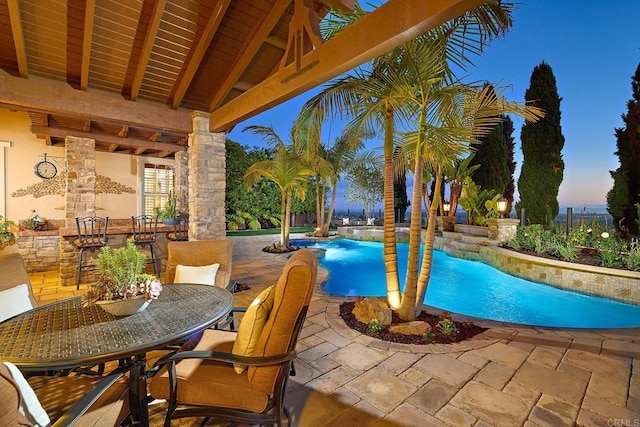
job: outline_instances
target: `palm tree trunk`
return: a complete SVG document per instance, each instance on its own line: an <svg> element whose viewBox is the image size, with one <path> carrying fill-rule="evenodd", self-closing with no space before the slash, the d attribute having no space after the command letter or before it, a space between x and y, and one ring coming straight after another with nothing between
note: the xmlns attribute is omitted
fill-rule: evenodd
<svg viewBox="0 0 640 427"><path fill-rule="evenodd" d="M329 229L331 221L335 207L335 205L337 194L337 181L333 181L335 182L332 182L332 190L331 201L329 209L327 216L327 221L325 222L325 226L323 230L322 229L324 238L325 237L329 235Z"/></svg>
<svg viewBox="0 0 640 427"><path fill-rule="evenodd" d="M387 302L392 309L396 309L400 307L400 293L398 273L395 227L394 196L393 151L394 145L393 136L394 138L393 107L388 107L385 116L384 159L384 229L383 237L384 245L384 259L386 274Z"/></svg>
<svg viewBox="0 0 640 427"><path fill-rule="evenodd" d="M317 229L320 230L321 236L324 225L324 211L320 207L320 193L319 188L320 190L318 175L316 175L315 185L315 189L316 215Z"/></svg>
<svg viewBox="0 0 640 427"><path fill-rule="evenodd" d="M422 133L419 137L418 145L416 149L414 171L414 181L412 195L412 202L410 228L408 261L406 278L401 307L398 313L399 317L404 320L413 320L416 316L415 303L417 290L417 286L421 238L422 226L422 205L421 201L422 193L422 184L424 163L422 153L424 149L424 143Z"/></svg>
<svg viewBox="0 0 640 427"><path fill-rule="evenodd" d="M285 224L287 216L286 211L286 200L287 194L284 189L283 191L282 189L281 206L281 222L280 226L281 230L280 235L280 245L284 247L285 247Z"/></svg>
<svg viewBox="0 0 640 427"><path fill-rule="evenodd" d="M450 207L449 216L455 216L457 210L458 202L461 194L462 188L462 183L456 179L451 185L450 190Z"/></svg>
<svg viewBox="0 0 640 427"><path fill-rule="evenodd" d="M435 226L437 209L437 205L440 204L440 189L442 185L442 175L441 173L437 175L435 189L434 200L429 209L428 214L428 222L424 246L422 265L418 282L415 304L416 310L420 311L425 297L432 268L433 252L433 248L435 240Z"/></svg>
<svg viewBox="0 0 640 427"><path fill-rule="evenodd" d="M292 190L288 189L286 193L285 217L284 229L283 237L283 241L282 243L285 250L289 247L290 221L291 199L292 197Z"/></svg>

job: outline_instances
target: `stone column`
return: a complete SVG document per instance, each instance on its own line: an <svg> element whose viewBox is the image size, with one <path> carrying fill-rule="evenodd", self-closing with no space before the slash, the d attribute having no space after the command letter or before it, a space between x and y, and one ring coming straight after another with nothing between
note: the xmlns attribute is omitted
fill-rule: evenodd
<svg viewBox="0 0 640 427"><path fill-rule="evenodd" d="M95 140L86 138L67 136L65 142L66 187L65 196L65 227L75 227L75 217L80 216L90 216L95 215L96 192L95 187L96 182L95 159ZM63 286L75 285L75 278L78 260L78 251L73 243L73 237L60 237L60 277Z"/></svg>
<svg viewBox="0 0 640 427"><path fill-rule="evenodd" d="M182 213L188 213L188 208L189 187L188 178L189 166L188 164L189 154L185 151L180 151L175 153L175 178L174 193L176 197L177 210Z"/></svg>
<svg viewBox="0 0 640 427"><path fill-rule="evenodd" d="M189 240L222 239L226 238L225 217L225 194L226 184L225 133L210 133L209 128L209 113L194 111L191 115L193 126L193 133L189 134L188 162L189 170L188 174L189 190Z"/></svg>
<svg viewBox="0 0 640 427"><path fill-rule="evenodd" d="M520 222L518 219L504 218L499 219L493 218L487 219L488 231L488 235L489 239L493 240L497 240L501 243L507 242L515 237L517 232L517 228Z"/></svg>
<svg viewBox="0 0 640 427"><path fill-rule="evenodd" d="M95 152L95 140L86 138L80 138L69 136L65 138L66 191L65 194L65 227L71 227L75 226L75 218L78 216L90 216L95 215L95 205L96 197L95 186L96 182L95 161L96 157Z"/></svg>

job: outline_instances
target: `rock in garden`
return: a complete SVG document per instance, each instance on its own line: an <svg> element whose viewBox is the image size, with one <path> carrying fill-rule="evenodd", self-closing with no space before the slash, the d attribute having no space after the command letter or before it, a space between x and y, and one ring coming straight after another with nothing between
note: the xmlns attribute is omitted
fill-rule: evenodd
<svg viewBox="0 0 640 427"><path fill-rule="evenodd" d="M363 323L368 324L372 319L377 319L382 326L387 326L391 324L392 318L392 312L385 302L376 298L365 298L356 302L353 311L353 313L357 320Z"/></svg>
<svg viewBox="0 0 640 427"><path fill-rule="evenodd" d="M411 322L406 322L389 326L388 330L393 333L397 333L407 335L422 335L432 329L429 323L422 321L409 321Z"/></svg>

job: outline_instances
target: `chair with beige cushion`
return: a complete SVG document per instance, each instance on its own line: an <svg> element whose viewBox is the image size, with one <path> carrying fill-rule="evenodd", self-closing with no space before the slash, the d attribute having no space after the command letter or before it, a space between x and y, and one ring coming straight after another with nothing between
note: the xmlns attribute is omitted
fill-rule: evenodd
<svg viewBox="0 0 640 427"><path fill-rule="evenodd" d="M124 365L105 377L74 375L53 377L49 376L34 376L26 380L16 368L5 365L0 359L0 426L31 426L35 424L46 425L47 417L51 422L53 427L64 426L120 426L129 414L129 398L128 379L124 376L131 367Z"/></svg>
<svg viewBox="0 0 640 427"><path fill-rule="evenodd" d="M228 288L230 284L232 266L233 244L233 240L202 240L200 241L170 241L167 245L168 256L164 283L176 283L176 273L180 266L193 267L203 267L202 270L215 264L219 264L217 270L214 274L215 278L211 277L204 281L196 281L195 283L209 284L224 288Z"/></svg>
<svg viewBox="0 0 640 427"><path fill-rule="evenodd" d="M9 253L5 254L0 254L0 322L8 318L38 306L29 278L26 271L22 257L19 253Z"/></svg>
<svg viewBox="0 0 640 427"><path fill-rule="evenodd" d="M151 380L149 388L152 396L168 400L168 411L164 426L169 426L173 418L194 417L208 417L218 421L228 421L252 424L281 424L284 415L290 421L290 415L284 404L284 394L287 380L293 360L296 356L295 348L307 311L316 280L317 270L317 259L308 249L301 249L288 260L276 285L265 290L248 308L237 332L209 329L193 340L195 345L191 351L182 351L168 358L167 368Z"/></svg>

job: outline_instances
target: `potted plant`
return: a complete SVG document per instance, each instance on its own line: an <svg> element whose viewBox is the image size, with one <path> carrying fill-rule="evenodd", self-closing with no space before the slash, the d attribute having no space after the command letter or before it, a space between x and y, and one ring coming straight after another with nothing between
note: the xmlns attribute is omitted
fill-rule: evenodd
<svg viewBox="0 0 640 427"><path fill-rule="evenodd" d="M126 246L119 248L103 247L97 257L97 269L102 273L100 278L96 284L91 286L87 296L90 303L95 303L113 315L128 315L144 310L150 302L157 298L162 290L162 286L159 281L154 275L142 273L148 256L138 250L133 242L128 241Z"/></svg>
<svg viewBox="0 0 640 427"><path fill-rule="evenodd" d="M177 202L175 194L171 191L170 191L166 202L163 208L155 208L154 210L159 219L161 219L165 225L174 225L179 221L178 217L181 215L177 208Z"/></svg>
<svg viewBox="0 0 640 427"><path fill-rule="evenodd" d="M0 251L6 247L16 244L16 237L15 233L18 229L16 223L0 215Z"/></svg>

